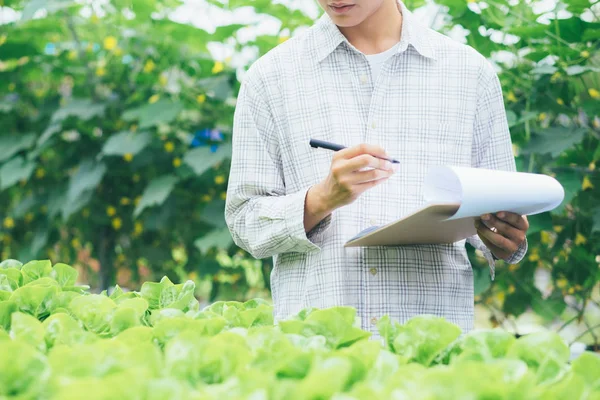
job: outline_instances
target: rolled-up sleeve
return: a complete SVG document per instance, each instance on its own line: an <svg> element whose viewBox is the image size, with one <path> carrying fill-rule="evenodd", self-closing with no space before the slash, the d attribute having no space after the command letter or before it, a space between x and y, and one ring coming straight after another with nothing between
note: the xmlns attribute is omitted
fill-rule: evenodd
<svg viewBox="0 0 600 400"><path fill-rule="evenodd" d="M472 166L479 168L510 171L516 171L516 165L512 149L512 145L509 128L504 105L501 84L497 75L492 66L486 61L481 71L478 99L474 122L472 156ZM478 236L474 235L466 240L475 248L481 250L488 262L493 279L495 269L495 261L491 252ZM526 254L528 246L526 239L520 246L516 252L503 261L513 264L520 262Z"/></svg>
<svg viewBox="0 0 600 400"><path fill-rule="evenodd" d="M330 216L324 220L307 235L304 226L304 212L305 200L309 187L304 188L294 193L287 193L283 173L278 132L273 115L264 94L260 90L260 82L255 82L255 75L248 73L241 85L234 114L231 167L227 191L225 218L235 243L256 258L264 258L287 252L320 252L320 247L311 240L313 235L324 230L329 224Z"/></svg>

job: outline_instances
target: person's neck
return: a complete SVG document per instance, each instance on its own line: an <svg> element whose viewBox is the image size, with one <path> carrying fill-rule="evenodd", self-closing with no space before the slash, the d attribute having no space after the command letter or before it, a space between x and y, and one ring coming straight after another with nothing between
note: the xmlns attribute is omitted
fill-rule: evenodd
<svg viewBox="0 0 600 400"><path fill-rule="evenodd" d="M360 24L352 27L339 27L340 31L348 40L352 45L365 54L376 54L385 51L389 49L400 41L403 18L398 3L394 0L386 0L377 11Z"/></svg>

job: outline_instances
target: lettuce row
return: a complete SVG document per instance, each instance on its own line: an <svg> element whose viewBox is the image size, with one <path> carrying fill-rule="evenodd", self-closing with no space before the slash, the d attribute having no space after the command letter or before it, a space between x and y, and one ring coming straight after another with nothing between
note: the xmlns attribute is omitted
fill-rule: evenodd
<svg viewBox="0 0 600 400"><path fill-rule="evenodd" d="M500 330L481 330L462 335L458 327L441 318L421 315L401 324L384 317L379 321L377 338L360 329L355 310L348 306L320 310L306 309L284 321L274 324L271 304L261 299L239 302L219 301L201 310L194 295L195 285L190 281L175 285L166 277L159 282L146 282L138 293L117 288L110 293L91 294L87 286L77 284L77 271L68 265L42 260L22 264L14 259L0 263L0 399L130 399L151 400L174 399L337 399L600 399L600 356L588 352L569 363L569 348L556 333L541 332L519 338Z"/></svg>

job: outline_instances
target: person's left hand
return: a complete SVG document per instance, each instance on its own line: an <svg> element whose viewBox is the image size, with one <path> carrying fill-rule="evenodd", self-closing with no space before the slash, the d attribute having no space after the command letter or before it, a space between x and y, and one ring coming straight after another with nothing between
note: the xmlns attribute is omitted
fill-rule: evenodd
<svg viewBox="0 0 600 400"><path fill-rule="evenodd" d="M475 227L480 238L497 258L505 260L518 250L519 246L525 241L526 235L529 225L527 217L515 213L502 211L495 214L487 214L475 219Z"/></svg>

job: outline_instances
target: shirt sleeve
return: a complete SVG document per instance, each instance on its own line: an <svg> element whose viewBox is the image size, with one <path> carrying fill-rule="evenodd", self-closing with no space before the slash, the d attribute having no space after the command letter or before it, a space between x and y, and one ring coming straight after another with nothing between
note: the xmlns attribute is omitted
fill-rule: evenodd
<svg viewBox="0 0 600 400"><path fill-rule="evenodd" d="M304 227L304 212L305 200L309 187L304 188L294 193L287 193L284 179L276 126L269 106L257 87L262 87L245 78L241 85L234 114L231 167L227 191L225 214L226 221L235 243L256 258L264 258L287 252L300 252L304 253L320 251L320 247L310 239L328 229L331 217L327 217L307 234ZM245 77L249 78L250 72Z"/></svg>
<svg viewBox="0 0 600 400"><path fill-rule="evenodd" d="M479 93L474 121L472 156L472 165L477 168L492 169L511 171L516 171L516 165L512 149L512 144L503 99L501 86L498 76L490 64L486 61L482 70ZM487 247L477 235L473 235L466 241L483 253L488 262L493 280L495 273L495 258ZM528 244L526 239L514 253L503 261L510 263L517 263L521 261L527 252Z"/></svg>

